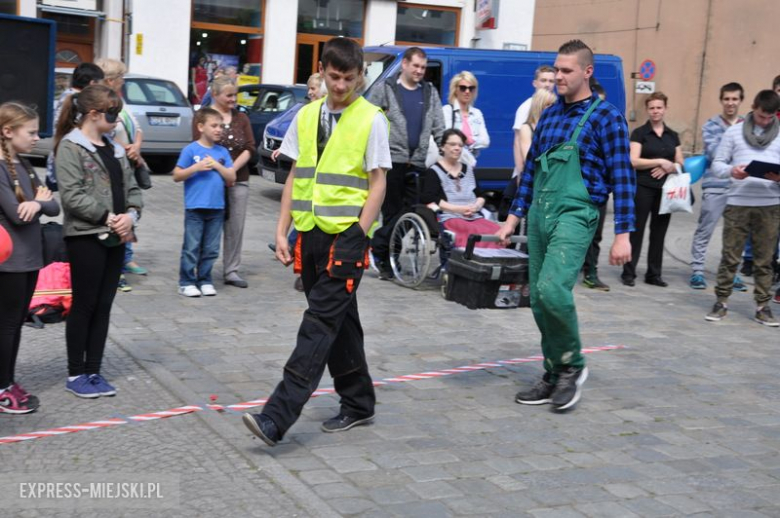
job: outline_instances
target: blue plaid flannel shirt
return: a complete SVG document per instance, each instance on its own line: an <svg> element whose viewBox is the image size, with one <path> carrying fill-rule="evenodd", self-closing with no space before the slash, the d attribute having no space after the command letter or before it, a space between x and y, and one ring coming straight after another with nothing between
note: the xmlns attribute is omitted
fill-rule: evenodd
<svg viewBox="0 0 780 518"><path fill-rule="evenodd" d="M589 118L578 139L583 180L593 202L598 206L607 204L610 192L614 192L614 226L616 234L635 231L635 220L634 199L636 187L635 173L630 163L628 126L625 119L618 109L606 101L602 101ZM510 212L519 218L525 215L532 202L535 159L546 151L570 138L578 121L596 98L595 94L589 102L582 102L566 107L562 96L555 104L544 111L535 131L517 194Z"/></svg>

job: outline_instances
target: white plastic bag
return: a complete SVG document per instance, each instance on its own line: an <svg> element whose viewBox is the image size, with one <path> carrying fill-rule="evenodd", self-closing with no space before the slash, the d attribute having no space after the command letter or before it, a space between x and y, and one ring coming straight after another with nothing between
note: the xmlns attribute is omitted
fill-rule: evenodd
<svg viewBox="0 0 780 518"><path fill-rule="evenodd" d="M678 164L678 173L668 175L662 189L662 197L659 212L659 214L669 214L677 212L683 212L692 213L691 178L691 174L681 172Z"/></svg>

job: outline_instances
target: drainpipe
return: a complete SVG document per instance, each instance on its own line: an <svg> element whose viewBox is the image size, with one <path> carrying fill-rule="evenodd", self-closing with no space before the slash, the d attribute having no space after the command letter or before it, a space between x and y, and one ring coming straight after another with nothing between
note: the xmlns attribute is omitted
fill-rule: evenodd
<svg viewBox="0 0 780 518"><path fill-rule="evenodd" d="M699 135L700 120L699 120L701 107L704 77L706 65L707 51L710 35L712 7L713 0L708 0L707 14L703 48L702 53L700 73L699 79L698 98L694 119L693 144L691 152L695 152Z"/></svg>

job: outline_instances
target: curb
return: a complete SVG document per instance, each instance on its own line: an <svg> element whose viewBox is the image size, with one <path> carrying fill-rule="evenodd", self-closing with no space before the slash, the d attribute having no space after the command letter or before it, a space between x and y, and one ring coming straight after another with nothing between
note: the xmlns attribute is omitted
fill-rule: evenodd
<svg viewBox="0 0 780 518"><path fill-rule="evenodd" d="M236 445L249 442L247 438L215 412L197 412L194 418L202 420L211 430L223 439L250 464L268 475L269 482L277 486L280 491L290 496L309 516L330 517L336 518L340 516L323 500L272 457L261 452L256 455L250 455L246 448L242 448ZM145 355L139 347L125 342L109 334L109 338L134 361L170 393L182 401L195 401L200 398L175 376L155 362L145 359Z"/></svg>

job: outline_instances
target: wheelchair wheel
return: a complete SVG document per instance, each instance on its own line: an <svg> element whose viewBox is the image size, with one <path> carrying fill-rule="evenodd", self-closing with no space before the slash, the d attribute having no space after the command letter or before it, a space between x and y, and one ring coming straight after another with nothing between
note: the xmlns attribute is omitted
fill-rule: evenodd
<svg viewBox="0 0 780 518"><path fill-rule="evenodd" d="M394 227L390 239L390 262L395 278L399 284L411 288L419 286L427 277L432 257L437 249L425 221L420 215L411 212L402 215Z"/></svg>
<svg viewBox="0 0 780 518"><path fill-rule="evenodd" d="M452 281L450 276L448 273L444 273L442 277L441 294L444 299L450 301L454 300L452 295L453 287Z"/></svg>

